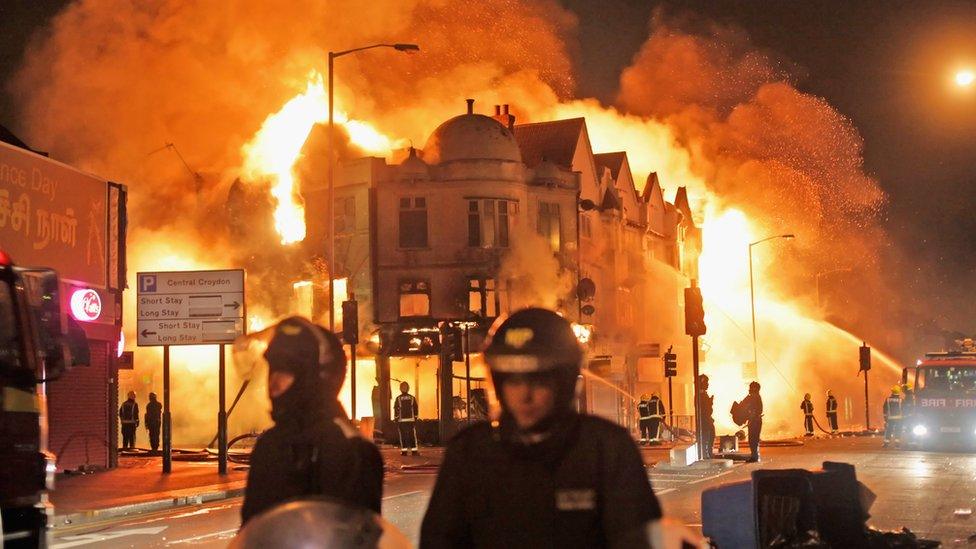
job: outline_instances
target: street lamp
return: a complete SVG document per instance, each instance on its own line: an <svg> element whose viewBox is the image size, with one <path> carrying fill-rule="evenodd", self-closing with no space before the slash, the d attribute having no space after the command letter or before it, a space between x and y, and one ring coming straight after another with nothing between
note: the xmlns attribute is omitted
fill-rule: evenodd
<svg viewBox="0 0 976 549"><path fill-rule="evenodd" d="M957 72L954 79L957 86L964 88L968 87L972 85L976 82L976 73L973 71L968 69L964 69Z"/></svg>
<svg viewBox="0 0 976 549"><path fill-rule="evenodd" d="M334 286L335 274L335 235L334 226L335 214L334 177L334 164L335 156L334 152L333 83L333 68L335 59L348 54L375 48L390 48L403 52L415 52L421 50L417 44L395 43L397 44L377 44L335 52L329 51L328 56L328 149L329 153L328 166L329 239L329 327L331 331L335 331L335 290Z"/></svg>
<svg viewBox="0 0 976 549"><path fill-rule="evenodd" d="M757 340L756 333L755 310L754 292L753 271L752 249L755 245L778 238L791 239L795 238L795 234L784 234L771 236L754 242L749 244L749 265L750 287L751 310L752 320L753 358L753 364L758 370L757 353Z"/></svg>

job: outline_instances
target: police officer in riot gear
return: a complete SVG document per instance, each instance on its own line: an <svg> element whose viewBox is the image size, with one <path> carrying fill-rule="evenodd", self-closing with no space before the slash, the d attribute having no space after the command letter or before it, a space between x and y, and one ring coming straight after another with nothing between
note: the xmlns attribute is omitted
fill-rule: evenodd
<svg viewBox="0 0 976 549"><path fill-rule="evenodd" d="M804 415L804 424L805 432L804 436L809 437L814 436L814 425L813 406L810 393L806 393L800 407Z"/></svg>
<svg viewBox="0 0 976 549"><path fill-rule="evenodd" d="M161 404L157 399L157 395L153 392L149 392L149 401L146 406L145 419L146 426L149 435L151 451L156 453L159 449L162 407Z"/></svg>
<svg viewBox="0 0 976 549"><path fill-rule="evenodd" d="M884 441L883 446L886 447L901 435L902 407L902 400L900 394L901 389L897 385L892 388L891 394L886 399L883 405L883 414L885 421Z"/></svg>
<svg viewBox="0 0 976 549"><path fill-rule="evenodd" d="M651 415L650 410L649 399L646 394L642 394L637 405L638 415L638 421L640 433L640 444L645 445L649 442L651 433L650 426Z"/></svg>
<svg viewBox="0 0 976 549"><path fill-rule="evenodd" d="M660 524L661 511L635 443L625 429L600 418L575 411L576 386L585 354L568 322L552 311L529 307L495 322L484 354L502 408L498 421L476 423L461 432L449 443L422 527L420 548L463 547L591 547L626 546L647 547L647 530Z"/></svg>
<svg viewBox="0 0 976 549"><path fill-rule="evenodd" d="M838 422L837 409L838 405L837 400L829 389L826 394L827 395L826 402L826 413L832 435L836 435L838 432Z"/></svg>
<svg viewBox="0 0 976 549"><path fill-rule="evenodd" d="M418 444L416 430L416 422L419 412L419 408L417 400L414 396L409 394L409 384L404 380L400 385L400 390L401 394L396 397L394 404L394 419L398 429L401 455L407 455L407 451L411 451L413 455L419 455Z"/></svg>
<svg viewBox="0 0 976 549"><path fill-rule="evenodd" d="M660 397L654 392L648 402L648 406L650 414L649 428L650 432L650 444L656 444L660 442L661 428L665 410Z"/></svg>
<svg viewBox="0 0 976 549"><path fill-rule="evenodd" d="M136 399L136 393L130 390L127 395L127 399L120 407L119 416L123 441L122 449L135 449L135 442L136 432L139 422L139 408Z"/></svg>
<svg viewBox="0 0 976 549"><path fill-rule="evenodd" d="M242 510L242 523L286 500L314 496L326 496L380 512L383 476L383 461L377 448L359 435L337 399L346 374L346 358L340 341L333 333L300 317L290 317L277 324L264 355L269 369L268 388L275 425L260 436L251 454L250 468Z"/></svg>

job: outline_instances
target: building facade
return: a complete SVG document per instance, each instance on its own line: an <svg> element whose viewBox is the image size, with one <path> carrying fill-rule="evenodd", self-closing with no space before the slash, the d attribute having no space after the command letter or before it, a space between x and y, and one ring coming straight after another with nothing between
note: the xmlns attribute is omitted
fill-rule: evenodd
<svg viewBox="0 0 976 549"><path fill-rule="evenodd" d="M389 417L391 388L407 380L418 394L422 418L439 418L443 421L467 418L469 402L481 411L486 372L478 350L486 330L496 316L530 304L554 308L588 332L590 357L580 406L625 425L636 425L634 397L642 392L659 392L666 398L661 355L670 345L680 353L682 366L675 381L675 414L691 413L690 339L683 335L682 296L697 263L696 231L691 215L665 200L659 181L652 173L643 192L637 191L626 153L593 154L584 118L517 125L507 106L496 106L494 116L476 114L469 99L467 112L449 119L433 131L423 148L404 151L394 164L378 158L362 158L342 163L336 183L336 276L347 280L359 303L362 352L368 353L366 386L357 388L360 404L356 416L375 416L380 432ZM461 329L460 351L453 360L442 351L452 344L444 326ZM305 194L311 213L321 201L321 188Z"/></svg>

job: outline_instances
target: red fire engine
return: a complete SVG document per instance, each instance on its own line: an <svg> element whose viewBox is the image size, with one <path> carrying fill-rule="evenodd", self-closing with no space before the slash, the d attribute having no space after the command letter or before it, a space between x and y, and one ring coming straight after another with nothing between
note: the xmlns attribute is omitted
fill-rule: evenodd
<svg viewBox="0 0 976 549"><path fill-rule="evenodd" d="M967 350L929 353L906 373L909 380L914 380L914 393L906 402L905 441L924 449L939 444L976 447L976 352Z"/></svg>

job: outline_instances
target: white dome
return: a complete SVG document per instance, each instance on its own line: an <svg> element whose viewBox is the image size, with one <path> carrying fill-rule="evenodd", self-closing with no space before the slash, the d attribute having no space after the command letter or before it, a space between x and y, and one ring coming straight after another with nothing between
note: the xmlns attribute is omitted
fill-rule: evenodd
<svg viewBox="0 0 976 549"><path fill-rule="evenodd" d="M425 180L429 179L429 171L428 166L416 153L416 149L411 147L408 157L397 167L397 178L400 180Z"/></svg>
<svg viewBox="0 0 976 549"><path fill-rule="evenodd" d="M514 135L503 125L491 117L477 114L465 114L453 118L440 125L430 136L423 151L425 160L432 165L461 160L493 160L513 162L521 162L521 153Z"/></svg>

